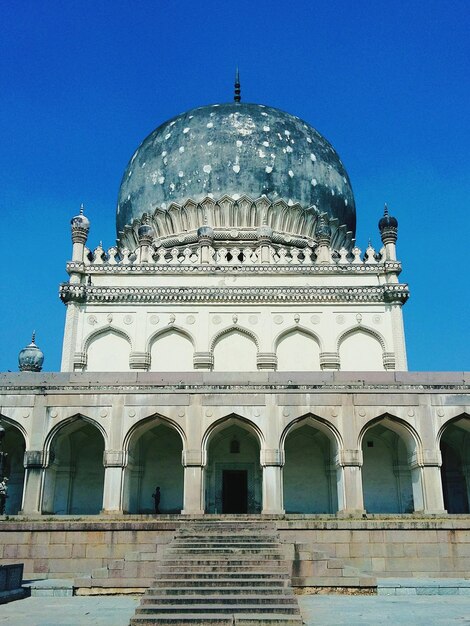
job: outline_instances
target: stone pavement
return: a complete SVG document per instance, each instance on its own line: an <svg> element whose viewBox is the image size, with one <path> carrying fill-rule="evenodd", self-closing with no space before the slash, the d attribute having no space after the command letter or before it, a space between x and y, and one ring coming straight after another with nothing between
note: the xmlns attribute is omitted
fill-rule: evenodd
<svg viewBox="0 0 470 626"><path fill-rule="evenodd" d="M298 597L303 618L308 626L381 626L389 624L395 626L470 626L470 596L382 596L308 595ZM127 626L140 600L137 596L77 596L73 597L32 597L0 606L0 625L17 626Z"/></svg>

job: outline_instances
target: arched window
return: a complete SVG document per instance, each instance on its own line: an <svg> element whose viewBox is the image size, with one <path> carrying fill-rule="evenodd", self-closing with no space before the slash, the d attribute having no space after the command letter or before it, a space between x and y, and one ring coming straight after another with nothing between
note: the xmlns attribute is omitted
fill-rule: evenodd
<svg viewBox="0 0 470 626"><path fill-rule="evenodd" d="M300 330L294 330L282 336L277 346L277 371L320 371L320 347L317 340L311 335Z"/></svg>
<svg viewBox="0 0 470 626"><path fill-rule="evenodd" d="M356 330L346 335L339 343L340 369L344 371L377 371L384 370L383 359L383 351L382 346L378 338L367 332L362 330Z"/></svg>
<svg viewBox="0 0 470 626"><path fill-rule="evenodd" d="M179 331L172 330L156 337L151 346L151 362L150 371L159 371L164 372L175 371L189 371L193 370L193 359L194 351L193 346L189 338Z"/></svg>
<svg viewBox="0 0 470 626"><path fill-rule="evenodd" d="M122 335L112 329L93 335L88 345L87 354L87 371L106 372L110 372L129 371L129 365L130 345L128 340Z"/></svg>
<svg viewBox="0 0 470 626"><path fill-rule="evenodd" d="M240 372L253 371L257 371L257 347L255 341L248 335L235 329L220 336L215 343L213 353L214 359L214 363L213 367L214 371L236 371Z"/></svg>

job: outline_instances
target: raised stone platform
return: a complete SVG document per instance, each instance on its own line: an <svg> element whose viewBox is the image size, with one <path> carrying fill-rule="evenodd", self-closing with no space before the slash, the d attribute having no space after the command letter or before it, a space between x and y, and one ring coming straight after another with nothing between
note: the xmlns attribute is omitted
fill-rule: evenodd
<svg viewBox="0 0 470 626"><path fill-rule="evenodd" d="M375 589L377 578L393 578L464 579L470 570L470 516L459 516L418 518L412 515L342 519L329 516L287 515L257 516L132 516L34 519L16 518L1 522L2 538L0 557L5 564L24 562L26 578L44 577L71 580L78 593L127 593L142 592L151 585L166 545L170 543L179 529L197 520L272 523L280 537L293 585L299 588Z"/></svg>

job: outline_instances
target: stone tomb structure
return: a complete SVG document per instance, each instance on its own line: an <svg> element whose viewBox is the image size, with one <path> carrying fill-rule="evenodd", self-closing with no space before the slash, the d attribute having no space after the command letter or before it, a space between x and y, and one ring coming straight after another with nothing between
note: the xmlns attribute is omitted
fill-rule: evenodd
<svg viewBox="0 0 470 626"><path fill-rule="evenodd" d="M72 220L72 259L67 263L68 281L59 286L66 313L61 373L41 373L43 355L33 340L20 354L20 374L4 374L0 380L1 425L7 430L3 443L10 482L6 513L17 517L9 532L35 532L33 519L61 520L94 515L94 523L111 524L110 518L135 523L153 513L152 492L160 485L162 515L190 516L262 514L276 520L295 520L295 542L305 540L313 551L312 528L328 530L331 557L354 557L349 551L336 552L333 518L376 519L393 518L394 528L419 516L439 520L455 533L468 530L470 490L470 434L468 374L408 374L402 308L408 297L408 286L400 281L401 265L396 256L397 220L385 209L379 223L381 247L355 245L356 210L349 178L339 156L325 138L299 118L264 105L234 103L196 108L163 124L144 140L130 160L123 177L117 208L117 244L107 249L101 245L87 248L91 223L82 210ZM442 537L429 540L432 563L421 563L416 572L447 576L468 569L470 554L441 556ZM27 573L43 569L54 575L64 566L29 555ZM385 552L379 561L358 566L388 575L398 568ZM83 574L97 565L79 549ZM17 555L28 550L11 535ZM113 556L107 547L101 566Z"/></svg>

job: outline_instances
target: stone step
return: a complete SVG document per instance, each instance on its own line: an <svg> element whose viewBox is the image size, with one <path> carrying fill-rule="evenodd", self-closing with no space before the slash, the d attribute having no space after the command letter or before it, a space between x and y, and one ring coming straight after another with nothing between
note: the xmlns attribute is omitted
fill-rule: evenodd
<svg viewBox="0 0 470 626"><path fill-rule="evenodd" d="M259 616L239 614L235 616L220 615L212 614L202 614L190 616L181 614L158 616L142 615L131 619L130 626L138 626L142 625L147 626L301 626L303 622L300 616L294 616L275 614L271 614L268 616L259 615Z"/></svg>
<svg viewBox="0 0 470 626"><path fill-rule="evenodd" d="M300 613L297 604L269 603L265 603L265 605L244 603L242 604L237 600L232 599L231 603L216 602L212 603L206 602L202 603L174 604L176 603L165 605L160 603L139 605L136 610L136 616L147 614L155 614L160 615L176 613L189 615L201 613L210 613L211 611L215 613L234 615L238 613L268 614L268 612L291 615Z"/></svg>
<svg viewBox="0 0 470 626"><path fill-rule="evenodd" d="M271 577L263 578L248 578L244 577L232 578L222 578L218 575L211 578L198 577L192 578L182 575L181 577L173 579L159 579L154 582L153 588L157 589L164 588L206 588L210 587L214 588L223 587L243 588L247 587L254 588L286 588L286 579L275 578Z"/></svg>
<svg viewBox="0 0 470 626"><path fill-rule="evenodd" d="M190 572L181 569L171 572L164 571L161 576L156 582L162 580L187 580L188 584L192 584L196 580L201 579L214 581L219 580L235 581L244 580L250 585L252 581L263 580L267 581L272 580L281 580L285 583L289 578L288 572L281 571L249 571L243 570L236 572L223 572L223 577L219 570L215 571L202 571L198 570Z"/></svg>
<svg viewBox="0 0 470 626"><path fill-rule="evenodd" d="M276 586L263 586L253 585L249 587L246 586L236 585L232 582L226 586L218 585L206 586L205 581L201 581L201 585L183 586L168 586L164 587L152 586L146 591L145 596L141 601L145 601L150 597L155 598L172 595L176 595L180 596L187 595L213 595L215 590L219 595L233 595L238 596L242 595L249 596L258 595L262 592L266 597L281 596L293 597L293 591L290 587Z"/></svg>
<svg viewBox="0 0 470 626"><path fill-rule="evenodd" d="M186 549L197 548L209 548L213 549L224 548L245 548L248 550L254 550L252 549L260 550L264 548L271 550L279 545L276 541L203 541L175 541L170 548L182 548Z"/></svg>
<svg viewBox="0 0 470 626"><path fill-rule="evenodd" d="M274 548L270 546L265 548L256 546L215 546L185 547L176 546L167 549L166 554L169 555L178 554L176 555L185 554L190 556L193 554L211 554L215 555L220 554L248 554L268 556L275 558L282 557L284 555L279 550L279 548Z"/></svg>
<svg viewBox="0 0 470 626"><path fill-rule="evenodd" d="M283 595L278 593L274 596L264 595L254 595L248 596L237 594L214 594L214 590L211 588L211 594L207 595L188 594L182 595L177 593L172 595L144 595L140 604L140 608L144 608L155 605L162 606L168 605L173 606L187 605L196 606L201 604L210 605L214 604L221 605L235 605L238 607L248 604L251 606L262 606L275 604L284 606L297 607L297 598L292 594L291 596Z"/></svg>
<svg viewBox="0 0 470 626"><path fill-rule="evenodd" d="M273 561L271 562L285 561L285 556L281 553L273 554L233 553L222 554L216 553L189 553L173 554L169 553L161 562L180 562L184 561L186 563L193 561L195 562L200 561L213 562L216 564L223 562L231 563L242 560L245 562L254 564L258 561L263 562Z"/></svg>
<svg viewBox="0 0 470 626"><path fill-rule="evenodd" d="M256 561L256 562L249 564L242 560L240 560L229 563L222 561L212 562L208 563L203 561L194 561L190 562L184 561L168 563L162 562L153 569L155 574L164 574L168 572L180 572L183 566L186 572L195 572L199 571L208 573L213 572L218 572L221 574L243 572L270 572L275 575L280 571L286 571L285 565L277 562Z"/></svg>

